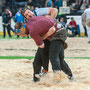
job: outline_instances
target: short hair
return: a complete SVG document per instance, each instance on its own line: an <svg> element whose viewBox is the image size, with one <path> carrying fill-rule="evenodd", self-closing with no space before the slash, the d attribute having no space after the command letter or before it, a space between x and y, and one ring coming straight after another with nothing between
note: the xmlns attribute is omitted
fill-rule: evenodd
<svg viewBox="0 0 90 90"><path fill-rule="evenodd" d="M71 19L74 19L72 16Z"/></svg>
<svg viewBox="0 0 90 90"><path fill-rule="evenodd" d="M21 9L21 13L24 18L25 18L24 14L26 10L31 10L29 8L25 7Z"/></svg>

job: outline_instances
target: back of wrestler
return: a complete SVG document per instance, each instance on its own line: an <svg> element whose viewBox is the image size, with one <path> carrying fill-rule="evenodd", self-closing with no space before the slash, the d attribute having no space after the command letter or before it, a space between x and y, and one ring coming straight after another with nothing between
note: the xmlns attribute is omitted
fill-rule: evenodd
<svg viewBox="0 0 90 90"><path fill-rule="evenodd" d="M26 26L26 33L29 34L30 34L30 35L34 40L38 46L42 45L43 41L39 36L42 36L48 32L49 28L53 26L54 24L54 20L50 18L47 18L43 16L36 16L38 17L33 17L29 19L25 26ZM42 28L43 28L43 29L42 30Z"/></svg>

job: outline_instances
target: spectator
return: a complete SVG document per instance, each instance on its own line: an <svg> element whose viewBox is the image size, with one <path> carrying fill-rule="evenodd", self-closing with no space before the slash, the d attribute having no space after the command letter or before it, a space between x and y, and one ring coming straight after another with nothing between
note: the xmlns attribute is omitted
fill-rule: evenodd
<svg viewBox="0 0 90 90"><path fill-rule="evenodd" d="M75 3L75 0L67 0L67 5L69 6L73 3Z"/></svg>
<svg viewBox="0 0 90 90"><path fill-rule="evenodd" d="M16 13L15 18L15 22L17 22L24 23L24 19L22 15L21 14L21 8L18 9L20 10Z"/></svg>
<svg viewBox="0 0 90 90"><path fill-rule="evenodd" d="M45 4L46 0L40 0L40 8L45 7Z"/></svg>
<svg viewBox="0 0 90 90"><path fill-rule="evenodd" d="M12 0L6 0L6 5L11 5L12 4Z"/></svg>
<svg viewBox="0 0 90 90"><path fill-rule="evenodd" d="M10 22L10 30L14 32L13 28L11 26L11 20L12 19L10 19L9 24ZM10 10L8 9L7 9L10 16L11 17L9 18L12 18L12 14Z"/></svg>
<svg viewBox="0 0 90 90"><path fill-rule="evenodd" d="M54 4L54 8L55 7L59 9L59 7L62 7L62 1L60 0L55 0Z"/></svg>
<svg viewBox="0 0 90 90"><path fill-rule="evenodd" d="M83 13L84 11L85 10L87 6L86 1L83 1L83 3L80 8Z"/></svg>
<svg viewBox="0 0 90 90"><path fill-rule="evenodd" d="M83 19L83 15L82 13L81 20L82 24L85 31L85 36L87 36L87 32L86 25Z"/></svg>
<svg viewBox="0 0 90 90"><path fill-rule="evenodd" d="M83 2L83 0L78 0L79 5L81 6Z"/></svg>
<svg viewBox="0 0 90 90"><path fill-rule="evenodd" d="M85 10L83 14L83 20L86 24L87 31L88 39L88 43L90 43L90 4L89 7L86 9Z"/></svg>
<svg viewBox="0 0 90 90"><path fill-rule="evenodd" d="M79 9L80 11L80 6L78 1L77 0L74 6L73 4L73 7L71 9L71 13L76 13Z"/></svg>
<svg viewBox="0 0 90 90"><path fill-rule="evenodd" d="M46 0L33 0L35 4L35 7L40 7L38 8L42 7L45 7L45 4Z"/></svg>
<svg viewBox="0 0 90 90"><path fill-rule="evenodd" d="M56 0L52 0L53 4L55 1Z"/></svg>
<svg viewBox="0 0 90 90"><path fill-rule="evenodd" d="M87 9L89 7L90 1L90 0L85 0L87 5Z"/></svg>
<svg viewBox="0 0 90 90"><path fill-rule="evenodd" d="M53 4L52 0L46 0L45 7L53 7Z"/></svg>
<svg viewBox="0 0 90 90"><path fill-rule="evenodd" d="M16 14L14 19L16 23L24 23L24 19L22 15L21 14L21 8L19 8L19 10ZM17 35L17 38L19 38L19 35Z"/></svg>
<svg viewBox="0 0 90 90"><path fill-rule="evenodd" d="M33 11L35 7L35 3L31 0L28 0L27 7L32 9Z"/></svg>
<svg viewBox="0 0 90 90"><path fill-rule="evenodd" d="M76 22L72 16L71 20L68 25L66 29L66 30L68 34L68 29L72 31L73 36L75 36L75 31L77 31L77 26Z"/></svg>
<svg viewBox="0 0 90 90"><path fill-rule="evenodd" d="M90 0L86 0L86 3L89 4L90 2Z"/></svg>
<svg viewBox="0 0 90 90"><path fill-rule="evenodd" d="M60 24L61 23L64 28L65 26L64 18L61 18L60 20Z"/></svg>
<svg viewBox="0 0 90 90"><path fill-rule="evenodd" d="M10 22L9 22L11 18L9 13L7 9L6 8L5 12L2 13L2 19L3 31L3 38L5 38L6 34L5 28L6 29L7 27L7 31L10 38L11 38L10 27Z"/></svg>
<svg viewBox="0 0 90 90"><path fill-rule="evenodd" d="M30 6L26 4L25 3L25 7L29 9L30 9Z"/></svg>

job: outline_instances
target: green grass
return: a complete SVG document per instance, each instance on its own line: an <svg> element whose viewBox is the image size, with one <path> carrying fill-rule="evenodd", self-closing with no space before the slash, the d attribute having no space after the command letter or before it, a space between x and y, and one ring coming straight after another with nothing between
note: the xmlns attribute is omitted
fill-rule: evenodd
<svg viewBox="0 0 90 90"><path fill-rule="evenodd" d="M30 60L34 58L34 56L0 56L0 59L29 59ZM65 59L90 59L90 57L65 57Z"/></svg>
<svg viewBox="0 0 90 90"><path fill-rule="evenodd" d="M0 39L7 40L7 39L27 39L27 37L23 37L19 36L21 37L17 38L17 35L12 35L12 38L9 38L9 36L7 34L5 38L4 39L2 35L0 35ZM30 39L30 38L29 37L29 39Z"/></svg>
<svg viewBox="0 0 90 90"><path fill-rule="evenodd" d="M65 59L90 59L90 57L65 57Z"/></svg>
<svg viewBox="0 0 90 90"><path fill-rule="evenodd" d="M0 59L33 59L35 57L33 56L0 56Z"/></svg>

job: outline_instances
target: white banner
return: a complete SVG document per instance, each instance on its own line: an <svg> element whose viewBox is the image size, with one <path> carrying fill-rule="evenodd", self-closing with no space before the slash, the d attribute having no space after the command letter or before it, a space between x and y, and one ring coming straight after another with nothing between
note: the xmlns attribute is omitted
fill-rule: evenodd
<svg viewBox="0 0 90 90"><path fill-rule="evenodd" d="M64 14L70 14L70 7L60 7L59 9L59 13Z"/></svg>

